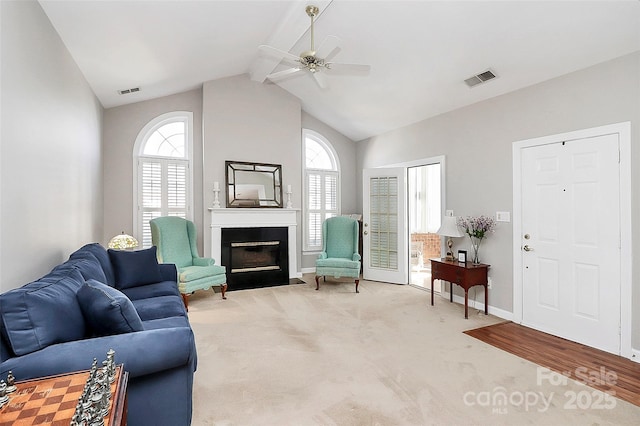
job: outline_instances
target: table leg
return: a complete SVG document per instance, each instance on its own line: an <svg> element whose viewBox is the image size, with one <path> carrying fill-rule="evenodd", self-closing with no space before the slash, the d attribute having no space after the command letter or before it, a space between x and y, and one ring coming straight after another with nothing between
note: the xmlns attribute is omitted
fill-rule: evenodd
<svg viewBox="0 0 640 426"><path fill-rule="evenodd" d="M450 284L450 302L453 302L453 282L448 283Z"/></svg>
<svg viewBox="0 0 640 426"><path fill-rule="evenodd" d="M469 290L465 289L465 319L468 319L468 291Z"/></svg>
<svg viewBox="0 0 640 426"><path fill-rule="evenodd" d="M431 304L433 307L434 303L434 277L432 273L431 280Z"/></svg>
<svg viewBox="0 0 640 426"><path fill-rule="evenodd" d="M488 284L486 284L484 285L485 289L485 315L488 315Z"/></svg>

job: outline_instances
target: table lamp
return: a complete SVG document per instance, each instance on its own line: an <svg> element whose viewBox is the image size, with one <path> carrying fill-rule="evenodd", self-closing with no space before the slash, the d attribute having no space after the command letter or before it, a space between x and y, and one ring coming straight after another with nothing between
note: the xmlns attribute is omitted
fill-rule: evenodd
<svg viewBox="0 0 640 426"><path fill-rule="evenodd" d="M445 259L451 261L456 259L453 253L452 247L453 245L452 237L463 237L465 234L458 228L457 223L457 218L454 216L444 216L441 225L436 234L447 237L447 243L448 250Z"/></svg>
<svg viewBox="0 0 640 426"><path fill-rule="evenodd" d="M107 246L112 249L122 250L126 250L134 248L138 246L139 244L137 240L134 237L124 233L124 230L121 234L117 235L110 240Z"/></svg>

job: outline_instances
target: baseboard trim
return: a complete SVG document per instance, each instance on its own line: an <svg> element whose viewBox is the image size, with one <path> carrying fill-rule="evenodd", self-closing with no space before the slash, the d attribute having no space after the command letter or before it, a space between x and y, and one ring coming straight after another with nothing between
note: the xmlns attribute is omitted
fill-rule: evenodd
<svg viewBox="0 0 640 426"><path fill-rule="evenodd" d="M637 350L632 348L631 352L631 356L628 358L632 361L637 362L635 363L640 363L640 350Z"/></svg>
<svg viewBox="0 0 640 426"><path fill-rule="evenodd" d="M315 267L310 267L312 268L302 268L302 274L309 273L315 273Z"/></svg>
<svg viewBox="0 0 640 426"><path fill-rule="evenodd" d="M493 315L506 320L511 321L513 320L513 313L493 306L490 303L488 309L489 314ZM485 306L483 301L477 301L470 298L468 302L469 308L484 311ZM454 302L459 304L464 305L464 297L454 294L453 299ZM450 300L450 294L447 292L443 292L441 296L446 300Z"/></svg>

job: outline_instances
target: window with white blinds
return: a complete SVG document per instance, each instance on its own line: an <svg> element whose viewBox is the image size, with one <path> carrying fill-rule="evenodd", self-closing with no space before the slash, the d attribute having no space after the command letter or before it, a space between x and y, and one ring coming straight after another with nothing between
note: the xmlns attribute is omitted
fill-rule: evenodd
<svg viewBox="0 0 640 426"><path fill-rule="evenodd" d="M135 208L136 228L135 233L143 248L150 247L152 243L149 221L154 218L162 216L178 216L191 220L191 185L192 179L190 158L192 117L190 113L169 113L152 120L139 135L135 152L140 153L136 156L137 184L137 204Z"/></svg>
<svg viewBox="0 0 640 426"><path fill-rule="evenodd" d="M303 134L305 161L305 167L304 174L305 178L304 227L304 250L309 251L317 251L322 249L322 222L326 219L340 214L339 198L339 164L335 152L327 140L318 133L304 129Z"/></svg>

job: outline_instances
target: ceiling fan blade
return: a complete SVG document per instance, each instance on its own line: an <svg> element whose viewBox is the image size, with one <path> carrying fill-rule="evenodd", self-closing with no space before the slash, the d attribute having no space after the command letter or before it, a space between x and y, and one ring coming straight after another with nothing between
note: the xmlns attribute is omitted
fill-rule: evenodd
<svg viewBox="0 0 640 426"><path fill-rule="evenodd" d="M325 67L328 73L335 75L367 75L370 73L371 67L370 65L354 64L332 63L326 63Z"/></svg>
<svg viewBox="0 0 640 426"><path fill-rule="evenodd" d="M326 77L320 72L316 72L312 74L316 82L321 89L325 89L328 88L328 84L326 80Z"/></svg>
<svg viewBox="0 0 640 426"><path fill-rule="evenodd" d="M284 60L292 61L298 63L300 59L299 57L288 52L286 52L268 45L260 45L259 50L264 53L275 57Z"/></svg>
<svg viewBox="0 0 640 426"><path fill-rule="evenodd" d="M273 81L286 78L292 76L301 71L303 70L299 68L290 68L285 70L277 72L267 75L267 77L266 78Z"/></svg>
<svg viewBox="0 0 640 426"><path fill-rule="evenodd" d="M335 36L327 36L325 39L316 51L316 57L326 60L328 60L334 56L339 52L339 45L341 40Z"/></svg>

